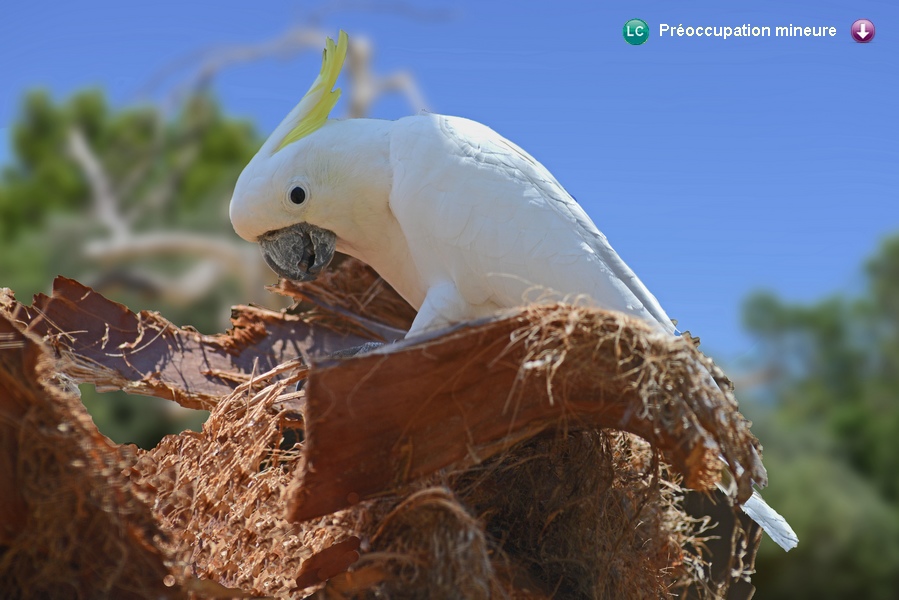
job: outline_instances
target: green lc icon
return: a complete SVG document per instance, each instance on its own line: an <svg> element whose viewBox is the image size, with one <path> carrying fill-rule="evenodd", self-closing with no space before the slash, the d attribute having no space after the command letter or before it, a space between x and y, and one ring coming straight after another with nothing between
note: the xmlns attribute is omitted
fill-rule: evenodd
<svg viewBox="0 0 899 600"><path fill-rule="evenodd" d="M640 45L646 42L649 36L649 28L646 22L640 19L631 19L625 23L623 30L623 34L625 41L632 45Z"/></svg>

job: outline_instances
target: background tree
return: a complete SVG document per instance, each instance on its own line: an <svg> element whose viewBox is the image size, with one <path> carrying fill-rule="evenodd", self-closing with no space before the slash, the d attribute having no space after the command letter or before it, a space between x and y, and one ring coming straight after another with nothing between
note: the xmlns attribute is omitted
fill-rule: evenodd
<svg viewBox="0 0 899 600"><path fill-rule="evenodd" d="M836 296L811 305L790 305L770 294L757 294L746 303L745 323L762 345L762 369L774 375L758 402L747 407L755 418L757 435L765 441L765 461L772 475L766 498L789 518L801 539L799 547L786 558L768 544L762 547L754 580L762 598L893 598L899 586L899 236L887 240L866 267L866 286L859 297Z"/></svg>
<svg viewBox="0 0 899 600"><path fill-rule="evenodd" d="M225 235L228 228L227 202L234 179L262 142L249 124L224 117L212 98L205 94L192 96L175 117L168 121L152 106L112 111L100 91L82 91L62 103L54 103L46 92L29 92L13 130L14 163L5 167L0 175L0 266L4 283L24 299L45 290L56 273L78 278L131 307L160 310L175 320L208 331L219 330L228 304L241 295L238 290L262 289L261 270L246 267L258 260L250 246L240 247ZM82 386L84 400L101 429L114 439L150 446L169 431L199 426L206 417L203 413L172 408L172 404L143 398L135 402L122 393L99 395L90 386Z"/></svg>

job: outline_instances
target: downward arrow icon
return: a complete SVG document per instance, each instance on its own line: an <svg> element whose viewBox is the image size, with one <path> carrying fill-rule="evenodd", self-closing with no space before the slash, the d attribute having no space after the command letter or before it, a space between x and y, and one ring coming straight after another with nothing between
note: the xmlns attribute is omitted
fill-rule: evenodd
<svg viewBox="0 0 899 600"><path fill-rule="evenodd" d="M858 43L864 44L868 44L875 38L876 32L874 24L869 19L858 19L851 25L850 32L853 40Z"/></svg>

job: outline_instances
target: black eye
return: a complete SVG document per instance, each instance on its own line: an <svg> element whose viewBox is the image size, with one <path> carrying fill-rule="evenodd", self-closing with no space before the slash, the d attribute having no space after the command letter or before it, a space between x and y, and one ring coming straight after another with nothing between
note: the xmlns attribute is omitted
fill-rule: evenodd
<svg viewBox="0 0 899 600"><path fill-rule="evenodd" d="M292 203L297 205L301 205L306 199L306 194L305 190L301 187L298 186L293 188L290 192L289 197Z"/></svg>

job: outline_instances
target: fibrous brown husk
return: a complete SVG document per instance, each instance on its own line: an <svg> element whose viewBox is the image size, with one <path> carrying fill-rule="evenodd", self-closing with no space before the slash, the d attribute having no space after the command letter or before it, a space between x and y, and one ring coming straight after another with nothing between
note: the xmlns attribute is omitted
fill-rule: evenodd
<svg viewBox="0 0 899 600"><path fill-rule="evenodd" d="M212 412L202 431L169 436L149 451L113 449L122 458L104 479L84 479L96 494L127 498L152 519L151 554L161 556L162 570L146 572L171 575L169 592L211 597L430 598L660 598L691 588L700 597L720 597L733 579L748 575L758 538L735 526L722 577L713 578L704 548L708 519L688 517L683 508L681 481L706 489L714 482L717 452L753 471L747 447L755 443L728 390L710 389L707 362L687 340L667 342L621 315L564 306L534 308L418 341L402 342L368 355L309 364L294 358L277 366L266 338L301 331L306 346L336 350L360 341L382 339L409 320L404 312L385 325L382 313L394 310L398 297L354 261L345 261L327 284L304 294L297 314L243 312L242 328L256 333L203 336L174 326L157 315L118 310L73 282L58 284L53 296L28 309L4 295L0 312L13 316L17 328L44 332L47 346L71 361L54 367L80 378L170 398L205 397ZM264 347L268 368L241 366L231 379L205 371L209 354L232 361ZM53 455L19 472L21 480L36 481L67 466L66 456ZM124 318L113 353L102 325L107 309ZM38 538L52 539L57 521L45 514L29 523ZM0 548L0 577L21 577L24 568ZM88 597L105 595L82 567ZM101 445L85 428L77 429L78 445ZM166 343L134 344L142 328ZM0 503L18 511L20 496L0 494ZM101 548L90 531L82 535L81 544ZM109 509L127 521L132 513L116 506ZM302 392L295 385L309 374L312 378ZM52 372L32 377L45 386ZM138 351L145 367L133 369ZM51 551L41 569L57 560ZM212 392L209 381L227 389ZM219 356L223 339L231 345Z"/></svg>
<svg viewBox="0 0 899 600"><path fill-rule="evenodd" d="M321 597L372 598L418 597L422 598L495 597L646 598L661 597L674 586L691 584L693 572L680 566L703 567L703 560L687 547L706 527L681 512L678 481L659 464L648 444L637 437L602 431L548 434L516 446L473 469L440 472L393 494L363 502L337 513L295 525L286 519L284 507L294 470L303 463L299 448L284 448L285 426L298 427L294 419L302 394L292 390L292 379L277 382L251 396L239 390L216 405L203 432L171 436L139 459L130 475L145 489L164 530L178 532L165 547L171 558L186 569L179 576L215 580L223 585L281 598L314 586L348 568L354 546L323 561L310 573L306 564L351 539L362 540L362 558L349 573L334 579L320 593Z"/></svg>
<svg viewBox="0 0 899 600"><path fill-rule="evenodd" d="M647 598L664 597L672 582L661 577L631 578L634 573L658 573L679 568L686 538L700 528L676 526L683 516L677 509L677 488L658 485L662 474L647 443L633 436L611 432L579 431L562 436L546 435L461 476L457 482L477 514L483 515L486 530L501 543L504 554L514 556L535 580L543 582L554 597L577 598L613 598L627 591L632 597Z"/></svg>
<svg viewBox="0 0 899 600"><path fill-rule="evenodd" d="M318 309L330 312L338 311L353 319L364 318L371 322L390 327L403 333L409 329L416 315L416 311L372 269L358 260L340 254L334 261L331 268L312 281L303 283L280 279L277 286L269 287L270 291L292 298L299 303L299 308L305 312Z"/></svg>
<svg viewBox="0 0 899 600"><path fill-rule="evenodd" d="M148 505L137 499L137 490L119 475L129 461L128 449L116 447L97 431L78 397L60 388L55 362L38 339L24 332L0 311L0 489L0 589L4 598L180 598L186 595L171 577L158 542L164 536Z"/></svg>
<svg viewBox="0 0 899 600"><path fill-rule="evenodd" d="M305 529L298 529L284 518L284 494L299 458L299 449L284 443L285 429L302 428L301 417L296 406L295 378L277 381L277 370L259 376L263 389L254 393L250 384L245 384L216 404L201 433L189 432L164 438L153 450L141 453L130 472L131 479L152 492L143 499L152 505L163 530L177 532L166 546L172 561L183 568L182 577L196 576L266 596L286 597L296 587L303 563L319 550L345 540L357 528L356 521L364 516L350 513L321 521ZM288 363L283 370L296 372L296 365Z"/></svg>

